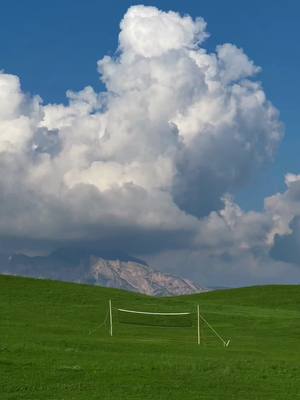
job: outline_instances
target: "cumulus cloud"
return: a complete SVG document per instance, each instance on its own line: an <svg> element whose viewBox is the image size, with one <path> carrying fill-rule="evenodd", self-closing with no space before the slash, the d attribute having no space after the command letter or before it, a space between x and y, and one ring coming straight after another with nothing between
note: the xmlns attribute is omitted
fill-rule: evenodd
<svg viewBox="0 0 300 400"><path fill-rule="evenodd" d="M207 24L203 19L199 17L194 20L189 16L181 16L177 13L170 11L166 13L161 11L154 7L146 7L141 5L129 8L120 25L121 30L119 38L120 47L125 57L138 55L146 58L150 58L160 56L171 50L179 50L185 48L196 48L208 35L205 30Z"/></svg>
<svg viewBox="0 0 300 400"><path fill-rule="evenodd" d="M279 208L287 206L285 197L289 197L289 189L284 193L276 195L282 202L276 212L268 206L261 212L245 212L236 205L231 198L224 198L224 208L216 212L212 212L209 216L199 220L198 232L194 239L193 245L185 249L164 250L158 254L153 254L148 258L151 263L164 271L182 273L184 265L184 272L193 279L200 280L203 284L218 287L222 286L229 287L260 284L281 283L291 284L300 282L300 254L299 250L300 236L300 216L290 215L290 224L287 223L286 214L281 214ZM279 233L278 227L284 220L289 228L289 233ZM275 199L271 198L266 199L266 204Z"/></svg>
<svg viewBox="0 0 300 400"><path fill-rule="evenodd" d="M272 215L273 224L273 228L270 233L271 239L271 248L270 253L273 258L282 261L291 263L300 266L300 200L300 176L293 174L287 174L285 178L287 189L284 193L278 193L270 197L265 200L265 206L268 214Z"/></svg>
<svg viewBox="0 0 300 400"><path fill-rule="evenodd" d="M104 56L98 63L99 75L107 90L98 94L89 86L78 92L67 92L68 104L43 104L41 98L25 95L16 76L0 72L0 161L2 173L0 177L0 236L7 241L56 244L61 241L91 243L128 250L136 253L161 254L175 248L200 254L208 259L240 259L241 254L267 256L276 234L288 232L293 213L290 217L279 195L267 200L265 213L245 213L226 195L244 185L255 171L273 158L283 134L278 112L267 99L262 87L254 77L260 70L247 56L244 51L229 43L219 45L213 53L207 52L203 44L207 36L206 23L201 17L196 19L173 12L163 12L154 7L134 6L127 11L120 24L119 45L115 57ZM285 215L285 222L276 221L277 209L280 216ZM288 178L292 188L297 178Z"/></svg>

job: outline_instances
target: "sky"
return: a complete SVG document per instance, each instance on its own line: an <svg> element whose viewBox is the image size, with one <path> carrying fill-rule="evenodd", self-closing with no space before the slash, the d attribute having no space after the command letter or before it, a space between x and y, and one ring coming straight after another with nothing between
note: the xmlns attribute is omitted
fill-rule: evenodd
<svg viewBox="0 0 300 400"><path fill-rule="evenodd" d="M142 256L157 268L190 277L204 284L229 286L273 282L298 282L300 278L299 230L300 202L298 111L300 96L299 69L300 65L299 28L300 7L297 1L258 2L218 1L167 1L137 2L63 1L42 2L30 0L26 2L11 1L2 6L0 21L0 70L0 161L4 172L0 182L1 195L0 234L3 249L46 251L67 242L118 248Z"/></svg>
<svg viewBox="0 0 300 400"><path fill-rule="evenodd" d="M27 2L11 1L2 6L0 33L1 69L17 75L21 78L24 91L40 95L45 102L66 102L65 92L69 89L78 90L89 84L100 90L101 86L94 62L104 54L113 54L118 44L119 22L129 6L140 3L127 0L104 4L100 1L90 0L87 5L78 0L54 0L50 3L28 0ZM155 6L164 10L172 10L193 16L201 16L208 22L208 31L211 35L206 44L207 48L214 49L217 44L228 42L233 43L242 48L256 64L263 68L259 77L269 98L280 111L282 120L286 127L286 136L281 145L275 163L268 165L264 171L254 177L252 182L236 195L243 206L248 209L258 209L262 207L265 196L284 189L283 178L287 170L292 171L299 169L298 152L299 141L298 128L298 106L300 102L300 83L298 77L300 66L300 48L298 41L300 34L300 4L295 0L289 0L240 2L236 0L222 1L218 0L206 1L147 1L142 4ZM256 193L252 195L254 186Z"/></svg>

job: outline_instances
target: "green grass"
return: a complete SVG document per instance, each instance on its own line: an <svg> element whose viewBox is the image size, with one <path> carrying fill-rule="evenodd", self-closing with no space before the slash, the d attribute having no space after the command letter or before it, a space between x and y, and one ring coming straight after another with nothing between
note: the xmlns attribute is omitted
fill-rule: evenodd
<svg viewBox="0 0 300 400"><path fill-rule="evenodd" d="M0 277L0 399L33 400L43 399L66 400L92 399L107 400L137 400L228 399L251 400L300 399L300 286L278 286L256 287L215 292L183 297L158 299L111 289L72 284L4 276ZM111 297L116 304L138 309L183 311L193 309L198 302L203 314L224 337L232 340L230 347L226 349L213 339L197 347L195 328L163 328L143 326L116 325L116 336L110 338L106 330L101 327L89 336L89 331L95 329L104 318L107 311L107 302Z"/></svg>

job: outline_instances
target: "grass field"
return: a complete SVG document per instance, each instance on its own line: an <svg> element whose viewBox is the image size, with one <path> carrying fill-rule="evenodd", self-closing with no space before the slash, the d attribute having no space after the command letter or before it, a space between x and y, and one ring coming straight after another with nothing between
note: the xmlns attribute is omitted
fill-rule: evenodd
<svg viewBox="0 0 300 400"><path fill-rule="evenodd" d="M300 286L265 286L214 292L182 297L158 299L111 289L64 283L4 276L0 277L0 399L31 400L45 399L66 400L109 400L137 400L228 399L251 400L300 399ZM231 345L226 350L220 343L211 340L200 347L196 345L196 332L194 328L168 328L124 326L116 326L116 336L110 338L106 329L100 328L90 334L105 317L109 298L116 304L133 306L137 309L159 309L179 311L193 309L198 302L203 314L225 338L231 338Z"/></svg>

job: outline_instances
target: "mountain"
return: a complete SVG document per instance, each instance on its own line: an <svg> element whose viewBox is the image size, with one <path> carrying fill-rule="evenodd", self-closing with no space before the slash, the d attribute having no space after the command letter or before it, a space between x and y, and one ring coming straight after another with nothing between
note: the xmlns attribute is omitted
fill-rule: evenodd
<svg viewBox="0 0 300 400"><path fill-rule="evenodd" d="M202 292L208 290L199 286L192 281L154 270L143 260L128 255L122 252L116 251L104 251L88 249L72 248L62 249L55 251L46 256L35 256L33 257L22 254L0 255L0 272L5 274L25 276L90 284L127 290L155 296L165 296L189 294Z"/></svg>

